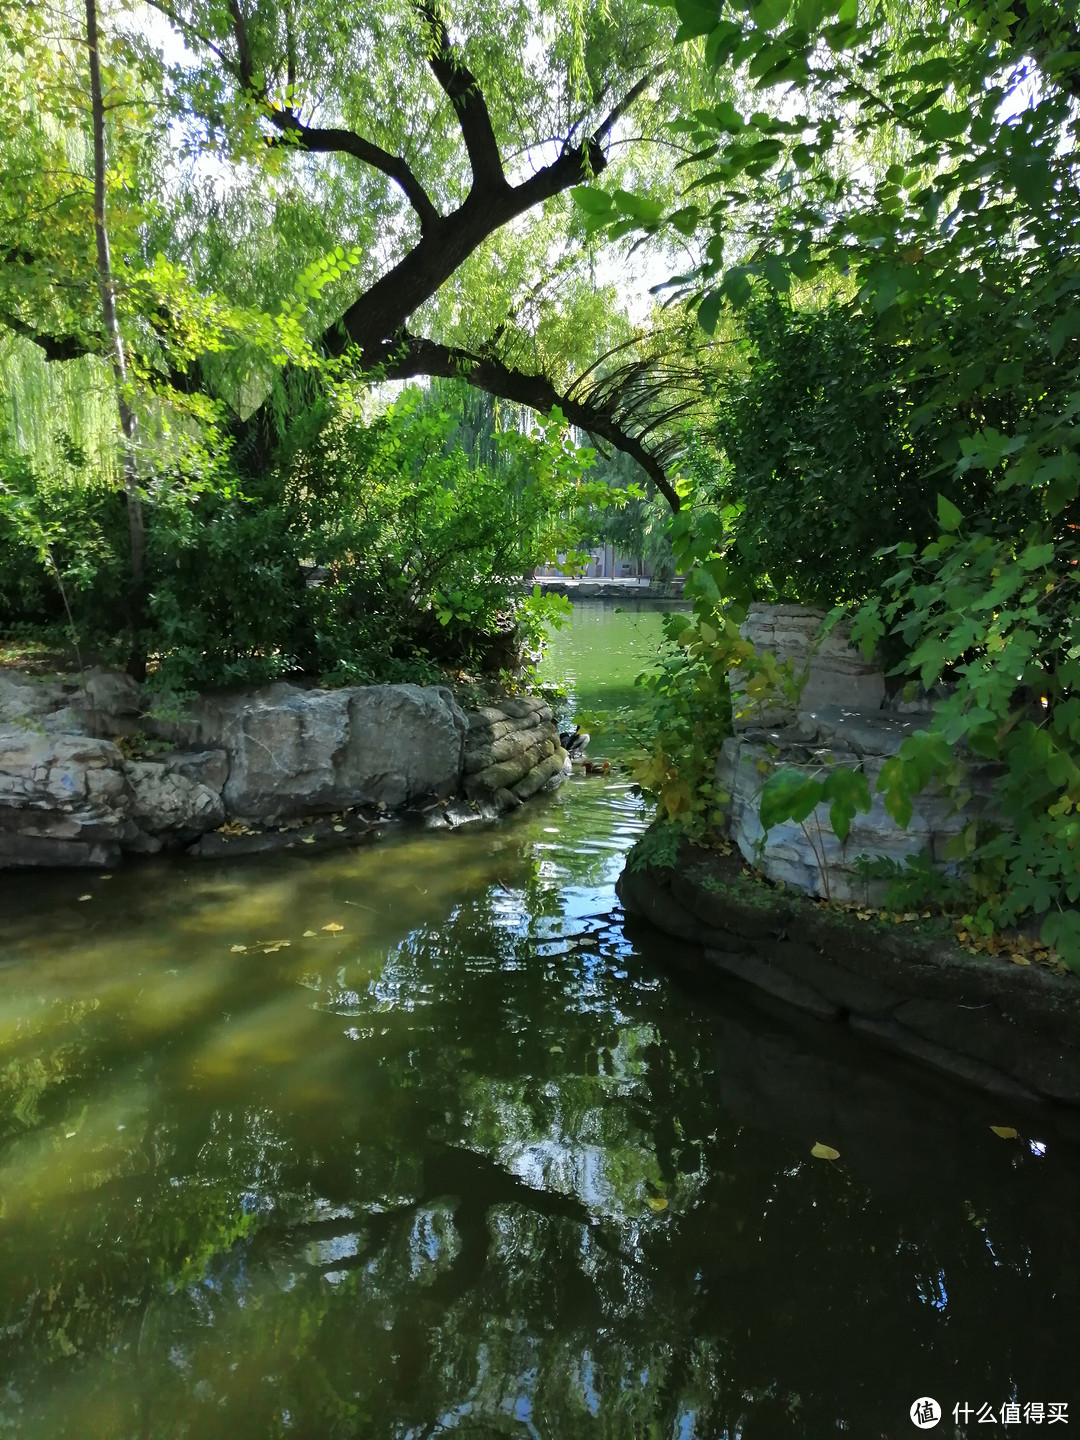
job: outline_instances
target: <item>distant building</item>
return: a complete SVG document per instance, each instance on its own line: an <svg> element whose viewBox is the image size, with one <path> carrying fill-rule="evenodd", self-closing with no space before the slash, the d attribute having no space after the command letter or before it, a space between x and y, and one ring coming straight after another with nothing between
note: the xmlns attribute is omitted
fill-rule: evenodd
<svg viewBox="0 0 1080 1440"><path fill-rule="evenodd" d="M591 557L584 570L573 572L582 579L612 579L634 581L647 586L653 578L653 568L650 562L631 556L624 555L612 545L591 548L583 552ZM558 562L538 568L534 573L536 578L560 578L568 573L561 569ZM559 556L559 562L565 557Z"/></svg>

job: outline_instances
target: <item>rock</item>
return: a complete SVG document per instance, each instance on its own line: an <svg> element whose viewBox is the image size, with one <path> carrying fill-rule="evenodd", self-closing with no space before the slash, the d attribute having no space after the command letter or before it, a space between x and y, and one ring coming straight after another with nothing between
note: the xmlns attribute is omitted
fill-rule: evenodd
<svg viewBox="0 0 1080 1440"><path fill-rule="evenodd" d="M971 775L974 802L958 814L944 796L930 788L915 798L913 814L906 828L901 828L888 813L875 785L886 755L895 752L910 729L925 723L922 717L897 718L838 715L825 725L825 734L846 732L863 751L852 751L851 764L862 764L873 802L869 813L855 813L848 837L842 846L832 831L827 804L823 804L802 824L782 822L765 833L758 817L761 789L772 768L780 766L803 769L809 775L819 772L820 761L806 762L785 748L781 731L770 742L743 736L728 737L721 748L715 772L715 784L730 795L725 807L728 833L746 859L774 881L781 881L800 892L824 896L827 890L816 849L828 870L828 893L832 899L878 904L888 882L864 880L859 873L858 858L886 859L899 865L925 850L944 866L949 842L966 828L973 815L988 810L994 774L990 766L973 765Z"/></svg>
<svg viewBox="0 0 1080 1440"><path fill-rule="evenodd" d="M1011 1099L1033 1101L1039 1098L1035 1093L996 1067L920 1038L894 1022L872 1020L853 1015L848 1019L852 1029L886 1046L987 1092Z"/></svg>
<svg viewBox="0 0 1080 1440"><path fill-rule="evenodd" d="M0 866L59 865L112 865L119 858L121 841L135 833L130 814L132 795L120 752L108 741L72 735L49 735L19 727L0 730Z"/></svg>
<svg viewBox="0 0 1080 1440"><path fill-rule="evenodd" d="M466 748L464 756L464 770L466 774L476 773L493 765L525 753L533 745L546 738L554 740L555 736L554 725L544 725L538 721L527 728L514 730L504 734L490 743Z"/></svg>
<svg viewBox="0 0 1080 1440"><path fill-rule="evenodd" d="M143 831L156 836L168 834L180 840L190 840L221 825L225 819L225 808L220 791L189 777L164 762L127 762L125 769L132 790L131 817Z"/></svg>
<svg viewBox="0 0 1080 1440"><path fill-rule="evenodd" d="M741 634L753 643L759 654L770 652L781 662L792 659L797 675L808 667L808 676L797 707L802 711L827 706L844 706L853 710L877 710L885 698L884 673L849 643L847 627L841 622L821 641L816 637L826 612L810 607L777 604L751 606ZM736 717L736 729L746 724L776 724L786 718L794 718L794 708L780 696L770 700L765 708L750 705L733 677L732 697L736 712L743 711L743 718Z"/></svg>
<svg viewBox="0 0 1080 1440"><path fill-rule="evenodd" d="M469 798L492 796L499 790L512 788L525 778L536 765L554 754L557 742L549 737L538 740L527 750L511 759L492 765L466 778L464 788Z"/></svg>
<svg viewBox="0 0 1080 1440"><path fill-rule="evenodd" d="M561 762L558 769L554 771L541 787L542 791L556 790L572 773L572 765L570 757L566 751L559 747L555 753L555 758L561 757Z"/></svg>
<svg viewBox="0 0 1080 1440"><path fill-rule="evenodd" d="M548 785L550 781L563 775L566 753L561 748L531 769L526 776L513 787L515 795L521 800L526 800Z"/></svg>
<svg viewBox="0 0 1080 1440"><path fill-rule="evenodd" d="M447 689L402 684L325 691L280 684L253 691L204 697L196 703L186 729L189 742L227 751L231 765L223 793L228 813L267 822L315 812L349 808L360 803L380 803L391 809L425 797L451 795L459 786L466 719Z"/></svg>
<svg viewBox="0 0 1080 1440"><path fill-rule="evenodd" d="M197 752L179 752L165 759L165 768L169 773L183 776L189 780L206 786L220 795L227 781L229 772L229 760L225 750L206 750Z"/></svg>
<svg viewBox="0 0 1080 1440"><path fill-rule="evenodd" d="M15 671L0 670L0 726L7 726L17 722L38 720L65 705L73 687L57 680L40 680Z"/></svg>
<svg viewBox="0 0 1080 1440"><path fill-rule="evenodd" d="M83 683L72 698L71 707L81 716L87 733L107 738L118 735L129 735L138 730L144 707L142 693L137 682L123 672L96 667L86 673Z"/></svg>
<svg viewBox="0 0 1080 1440"><path fill-rule="evenodd" d="M836 1020L840 1014L839 1008L811 987L791 978L787 973L763 959L746 953L735 953L706 948L705 954L710 963L729 974L746 981L769 994L825 1020Z"/></svg>

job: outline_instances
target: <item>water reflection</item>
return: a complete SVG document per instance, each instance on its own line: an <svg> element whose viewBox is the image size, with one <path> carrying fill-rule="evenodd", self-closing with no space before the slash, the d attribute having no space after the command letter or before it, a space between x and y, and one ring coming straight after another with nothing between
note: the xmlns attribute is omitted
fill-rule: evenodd
<svg viewBox="0 0 1080 1440"><path fill-rule="evenodd" d="M66 877L4 882L0 982L0 1434L37 1437L469 1436L744 1438L906 1435L911 1400L1069 1400L1077 1325L1080 1177L1075 1138L1064 1120L1009 1110L875 1056L854 1037L760 1007L701 972L691 952L621 925L611 886L642 813L624 783L581 778L507 825L481 832L405 837L344 855L209 869L148 866L102 882ZM1046 1147L1044 1155L990 1132L1003 1122ZM816 1139L842 1152L836 1165L810 1159Z"/></svg>

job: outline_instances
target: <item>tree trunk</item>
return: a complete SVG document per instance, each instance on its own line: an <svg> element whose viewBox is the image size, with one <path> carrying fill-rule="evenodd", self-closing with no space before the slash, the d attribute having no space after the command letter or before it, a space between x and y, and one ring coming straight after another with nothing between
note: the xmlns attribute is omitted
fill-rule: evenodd
<svg viewBox="0 0 1080 1440"><path fill-rule="evenodd" d="M94 220L99 288L101 300L105 349L111 356L121 428L121 459L130 541L130 579L128 615L131 634L128 672L140 682L146 674L145 643L142 635L145 579L145 529L134 447L136 416L129 400L124 346L117 318L106 217L106 174L104 105L102 92L96 0L85 0L86 37L89 59L93 140Z"/></svg>

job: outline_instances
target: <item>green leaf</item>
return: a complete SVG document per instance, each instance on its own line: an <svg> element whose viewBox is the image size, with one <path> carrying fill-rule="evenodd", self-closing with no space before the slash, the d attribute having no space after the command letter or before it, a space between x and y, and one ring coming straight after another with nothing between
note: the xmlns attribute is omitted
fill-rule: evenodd
<svg viewBox="0 0 1080 1440"><path fill-rule="evenodd" d="M675 8L681 22L675 36L675 43L683 43L700 35L710 34L719 21L719 4L711 4L704 0L675 0Z"/></svg>
<svg viewBox="0 0 1080 1440"><path fill-rule="evenodd" d="M963 514L955 505L944 496L939 493L937 497L937 511L938 521L942 529L947 532L955 532L963 521Z"/></svg>
<svg viewBox="0 0 1080 1440"><path fill-rule="evenodd" d="M838 766L828 774L822 786L822 798L830 802L830 824L841 845L847 840L855 812L868 813L873 806L866 775L861 771Z"/></svg>
<svg viewBox="0 0 1080 1440"><path fill-rule="evenodd" d="M761 791L759 815L761 825L766 831L778 824L791 820L800 823L810 815L823 797L823 786L819 781L799 770L791 768L780 768L768 777Z"/></svg>
<svg viewBox="0 0 1080 1440"><path fill-rule="evenodd" d="M611 196L606 192L591 186L578 186L572 188L570 193L576 205L586 214L590 216L603 216L609 214L614 208Z"/></svg>
<svg viewBox="0 0 1080 1440"><path fill-rule="evenodd" d="M751 272L750 267L739 265L731 268L725 273L721 288L723 293L736 308L742 307L750 300L752 293L752 288L748 277Z"/></svg>
<svg viewBox="0 0 1080 1440"><path fill-rule="evenodd" d="M1055 910L1048 915L1042 925L1040 937L1044 944L1054 946L1070 969L1080 972L1080 910Z"/></svg>
<svg viewBox="0 0 1080 1440"><path fill-rule="evenodd" d="M790 9L791 0L758 0L751 7L751 16L755 24L761 29L772 29L779 25L786 17Z"/></svg>
<svg viewBox="0 0 1080 1440"><path fill-rule="evenodd" d="M714 333L724 301L723 293L719 290L713 290L708 292L698 308L697 317L698 324L709 336Z"/></svg>

